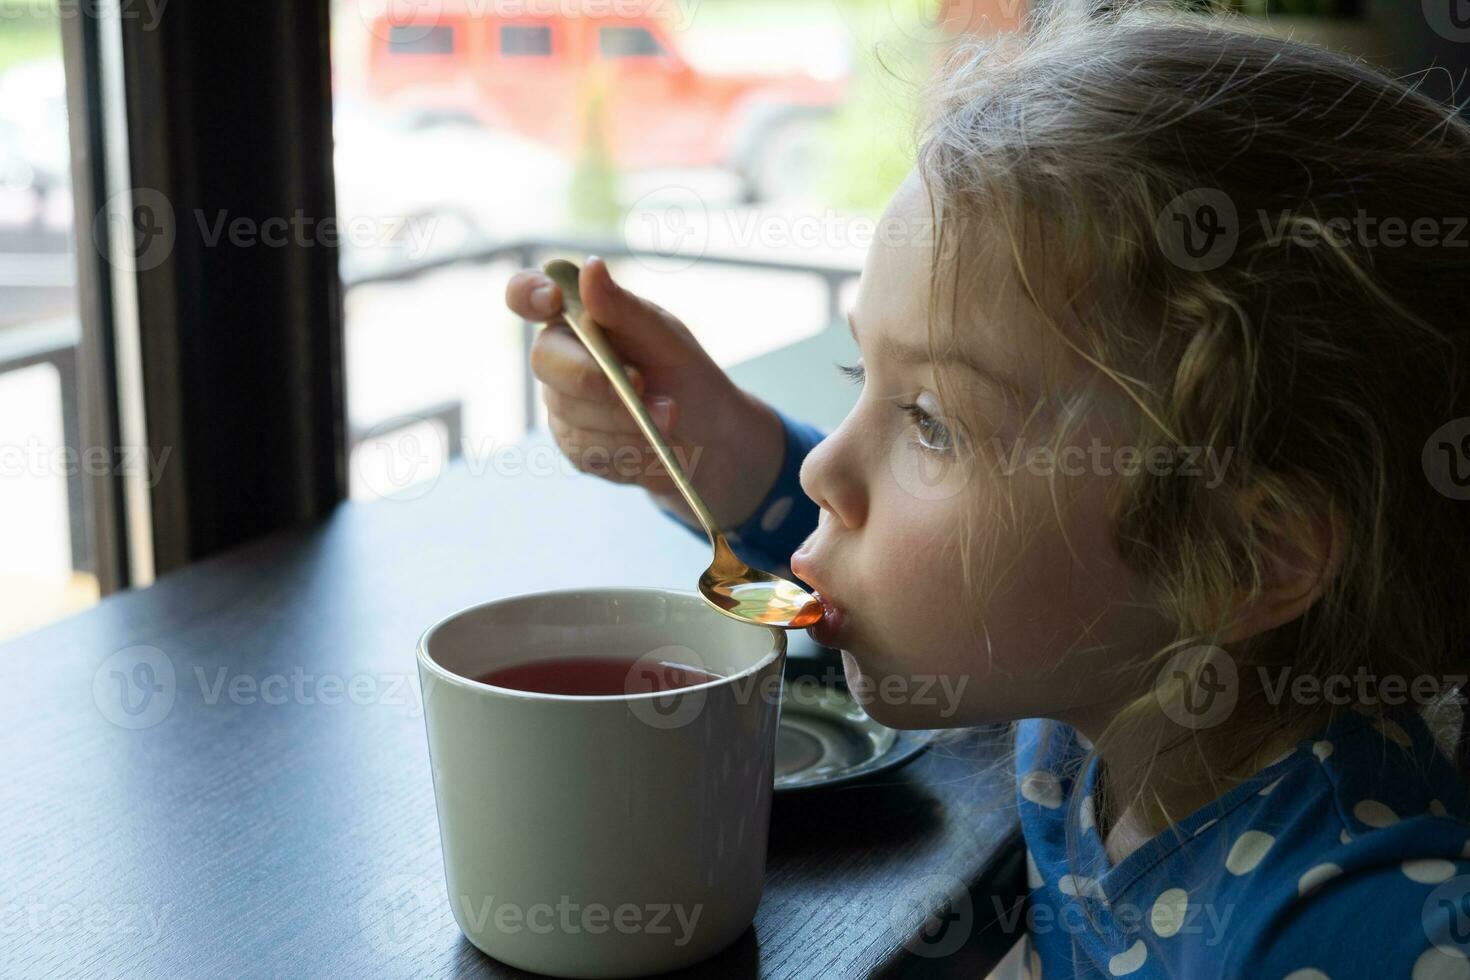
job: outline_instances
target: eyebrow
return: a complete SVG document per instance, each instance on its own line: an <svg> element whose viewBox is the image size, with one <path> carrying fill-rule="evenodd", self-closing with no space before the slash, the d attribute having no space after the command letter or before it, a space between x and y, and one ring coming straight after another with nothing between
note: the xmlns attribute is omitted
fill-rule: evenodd
<svg viewBox="0 0 1470 980"><path fill-rule="evenodd" d="M924 364L931 363L930 353L925 347L903 343L885 335L880 335L878 342L879 353L898 362L912 364ZM963 366L982 378L1019 394L1021 390L1016 381L982 364L962 350L952 349L943 359ZM853 314L849 310L847 320L853 339L857 343L857 331Z"/></svg>

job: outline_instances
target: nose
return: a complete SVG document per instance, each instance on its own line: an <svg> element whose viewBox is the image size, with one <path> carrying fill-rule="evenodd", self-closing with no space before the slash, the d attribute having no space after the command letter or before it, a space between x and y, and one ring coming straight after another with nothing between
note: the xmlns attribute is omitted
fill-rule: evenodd
<svg viewBox="0 0 1470 980"><path fill-rule="evenodd" d="M861 458L851 425L853 419L850 414L847 420L812 449L805 458L799 474L803 491L826 512L847 528L854 529L865 524L868 505L868 492L864 481Z"/></svg>

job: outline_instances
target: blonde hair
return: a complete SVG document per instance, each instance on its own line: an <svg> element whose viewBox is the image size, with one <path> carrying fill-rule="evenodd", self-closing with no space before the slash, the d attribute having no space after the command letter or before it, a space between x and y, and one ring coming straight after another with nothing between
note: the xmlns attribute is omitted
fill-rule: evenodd
<svg viewBox="0 0 1470 980"><path fill-rule="evenodd" d="M1061 421L1052 433L1058 446L1105 393L1125 396L1133 446L1232 450L1221 484L1140 470L1117 479L1110 502L1117 549L1178 635L1135 669L1144 693L1120 712L1099 743L1133 726L1177 734L1159 752L1194 752L1201 762L1235 747L1242 762L1267 739L1329 721L1343 708L1330 703L1314 713L1270 703L1248 682L1228 720L1213 729L1168 728L1152 680L1175 653L1199 645L1224 645L1243 679L1262 668L1351 677L1361 666L1380 676L1455 678L1470 668L1470 531L1465 504L1426 477L1426 441L1447 422L1466 417L1466 291L1470 284L1470 129L1455 112L1347 57L1242 28L1237 18L1175 11L1157 5L1053 1L1015 34L958 41L923 93L917 162L938 232L935 254L973 255L979 240L946 246L946 236L983 228L1006 244L1017 283L1050 321L1050 334L1102 380L1032 416ZM1272 554L1300 546L1329 573L1319 599L1297 620L1238 643L1219 644L1232 603L1261 593ZM1202 256L1170 238L1176 218L1214 214L1217 232L1233 207L1236 218L1223 244ZM930 344L937 350L950 341L937 327L941 296L972 288L962 264L936 261L930 300ZM968 571L980 538L968 532L959 538ZM958 405L942 373L937 381L948 412ZM1157 833L1177 815L1150 812ZM1390 245L1388 219L1406 230Z"/></svg>

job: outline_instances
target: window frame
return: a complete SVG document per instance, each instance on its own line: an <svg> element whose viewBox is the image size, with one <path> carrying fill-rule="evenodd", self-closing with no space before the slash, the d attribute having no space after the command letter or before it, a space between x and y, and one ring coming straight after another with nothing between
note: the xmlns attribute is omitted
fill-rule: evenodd
<svg viewBox="0 0 1470 980"><path fill-rule="evenodd" d="M279 248L205 236L201 228L222 214L256 223L299 217L317 230L336 225L328 0L258 0L249 4L169 5L153 25L136 17L119 19L129 186L161 194L172 208L165 219L175 238L164 260L133 271L141 397L148 449L171 454L148 498L153 572L160 574L281 529L313 522L329 514L346 495L345 409L341 283L334 241L295 235Z"/></svg>

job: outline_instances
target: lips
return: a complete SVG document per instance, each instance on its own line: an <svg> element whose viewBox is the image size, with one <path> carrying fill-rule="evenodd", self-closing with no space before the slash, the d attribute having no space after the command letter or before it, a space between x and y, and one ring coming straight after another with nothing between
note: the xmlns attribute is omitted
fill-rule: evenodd
<svg viewBox="0 0 1470 980"><path fill-rule="evenodd" d="M813 571L807 553L799 551L789 560L792 573L812 587L815 597L821 602L823 609L823 618L807 628L808 635L818 644L828 647L837 647L846 618L843 608L823 585Z"/></svg>
<svg viewBox="0 0 1470 980"><path fill-rule="evenodd" d="M837 649L842 647L841 635L845 624L845 615L842 609L831 602L828 598L817 592L816 597L822 602L823 610L822 618L807 628L808 635L821 646Z"/></svg>

